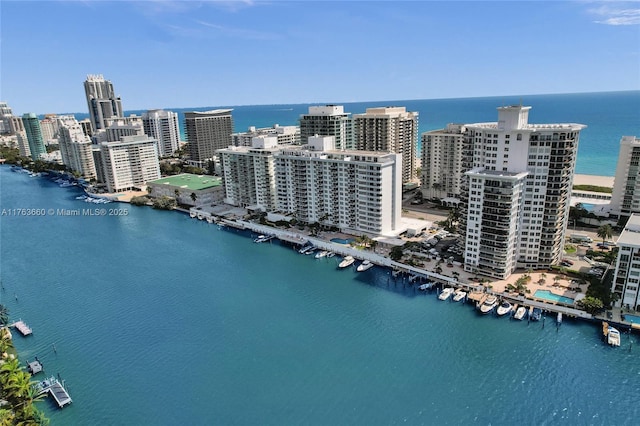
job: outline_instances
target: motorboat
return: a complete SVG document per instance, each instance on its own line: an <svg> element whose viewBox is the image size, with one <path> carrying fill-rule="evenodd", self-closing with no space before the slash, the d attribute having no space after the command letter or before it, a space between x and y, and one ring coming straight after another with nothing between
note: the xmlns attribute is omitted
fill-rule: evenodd
<svg viewBox="0 0 640 426"><path fill-rule="evenodd" d="M315 258L318 259L322 258L327 256L328 252L329 251L322 250L315 254Z"/></svg>
<svg viewBox="0 0 640 426"><path fill-rule="evenodd" d="M482 314L486 314L492 311L498 304L497 296L491 295L487 297L487 298L481 306L480 304L480 311Z"/></svg>
<svg viewBox="0 0 640 426"><path fill-rule="evenodd" d="M327 258L330 258L335 256L335 253L331 251L328 251L326 255Z"/></svg>
<svg viewBox="0 0 640 426"><path fill-rule="evenodd" d="M453 300L454 302L458 302L464 300L468 293L460 289L456 289L453 295Z"/></svg>
<svg viewBox="0 0 640 426"><path fill-rule="evenodd" d="M502 316L507 314L511 312L512 311L512 307L511 303L507 301L503 301L497 309L496 312L498 316Z"/></svg>
<svg viewBox="0 0 640 426"><path fill-rule="evenodd" d="M449 288L444 288L440 294L438 296L439 300L445 301L446 300L453 294L454 290L453 288L447 287Z"/></svg>
<svg viewBox="0 0 640 426"><path fill-rule="evenodd" d="M519 306L514 315L514 318L518 320L522 320L525 318L527 309L526 308L525 306Z"/></svg>
<svg viewBox="0 0 640 426"><path fill-rule="evenodd" d="M428 283L421 284L418 288L419 290L423 290L424 291L432 289L434 285L434 282L426 282Z"/></svg>
<svg viewBox="0 0 640 426"><path fill-rule="evenodd" d="M359 272L363 272L369 269L375 265L370 261L368 260L364 260L357 268L358 273Z"/></svg>
<svg viewBox="0 0 640 426"><path fill-rule="evenodd" d="M305 254L309 251L314 250L315 247L312 245L306 245L300 249L299 252L301 254Z"/></svg>
<svg viewBox="0 0 640 426"><path fill-rule="evenodd" d="M609 326L608 330L607 339L608 344L612 346L620 346L621 341L620 334L619 330L610 326Z"/></svg>
<svg viewBox="0 0 640 426"><path fill-rule="evenodd" d="M339 268L345 268L351 265L355 262L355 260L352 256L348 255L343 258L343 260L338 264Z"/></svg>
<svg viewBox="0 0 640 426"><path fill-rule="evenodd" d="M542 313L542 309L540 308L534 307L530 318L533 321L538 321L541 319Z"/></svg>
<svg viewBox="0 0 640 426"><path fill-rule="evenodd" d="M264 235L259 235L258 237L254 239L254 243L259 243L267 241L268 237Z"/></svg>

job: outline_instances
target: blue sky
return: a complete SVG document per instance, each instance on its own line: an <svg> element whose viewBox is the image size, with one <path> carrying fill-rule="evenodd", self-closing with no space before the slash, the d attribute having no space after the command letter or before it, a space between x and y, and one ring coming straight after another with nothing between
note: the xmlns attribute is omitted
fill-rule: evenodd
<svg viewBox="0 0 640 426"><path fill-rule="evenodd" d="M83 112L87 109L82 86L87 74L102 74L114 84L116 92L122 97L124 110L255 104L372 101L629 90L640 89L640 2L564 1L498 2L482 1L345 1L161 1L0 1L0 99L9 103L15 113Z"/></svg>

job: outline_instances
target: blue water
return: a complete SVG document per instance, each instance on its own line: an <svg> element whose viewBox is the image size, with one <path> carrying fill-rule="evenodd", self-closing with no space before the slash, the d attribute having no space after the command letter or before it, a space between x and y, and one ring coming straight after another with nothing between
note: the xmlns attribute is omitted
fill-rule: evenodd
<svg viewBox="0 0 640 426"><path fill-rule="evenodd" d="M489 121L497 121L497 107L521 103L532 107L529 117L529 122L535 124L572 122L589 126L581 132L576 173L583 174L614 176L619 150L619 143L622 136L640 136L640 91L620 92L510 96L454 99L414 100L395 100L349 103L334 102L344 106L345 111L353 114L365 112L366 108L391 105L404 106L410 111L419 111L419 133L444 127L449 123L469 123ZM249 126L269 127L275 124L286 125L297 125L300 115L308 112L308 104L290 104L284 105L220 106L169 109L179 114L182 137L184 140L184 111L202 111L217 108L233 108L234 128L236 132L246 131ZM127 115L131 113L142 114L145 110L127 111ZM75 114L79 119L89 116L85 114Z"/></svg>
<svg viewBox="0 0 640 426"><path fill-rule="evenodd" d="M336 243L343 244L347 245L354 241L353 239L348 239L334 238L330 240Z"/></svg>
<svg viewBox="0 0 640 426"><path fill-rule="evenodd" d="M574 299L559 295L558 295L547 290L535 290L534 297L554 302L558 302L571 305L574 303Z"/></svg>
<svg viewBox="0 0 640 426"><path fill-rule="evenodd" d="M640 324L640 316L632 315L628 314L624 314L624 320L631 323Z"/></svg>
<svg viewBox="0 0 640 426"><path fill-rule="evenodd" d="M640 413L640 352L638 335L623 334L622 348L611 348L600 340L599 325L567 320L561 328L480 315L469 305L438 301L434 293L422 293L402 278L394 279L385 268L373 268L364 273L337 269L338 258L316 260L279 244L254 244L248 233L228 231L175 212L156 211L150 208L108 204L107 208L126 208L127 216L33 217L0 215L0 273L5 290L0 292L0 302L7 305L13 319L22 318L35 332L30 338L14 337L22 361L38 356L48 374L60 374L69 386L74 403L60 411L47 402L41 404L55 425L176 425L276 425L515 424L634 424ZM43 178L32 178L0 165L0 208L83 209L76 188L61 188Z"/></svg>

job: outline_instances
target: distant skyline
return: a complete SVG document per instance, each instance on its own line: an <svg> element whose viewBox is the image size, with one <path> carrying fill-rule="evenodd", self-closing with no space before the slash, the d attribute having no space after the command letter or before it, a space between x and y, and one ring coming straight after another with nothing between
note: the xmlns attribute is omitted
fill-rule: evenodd
<svg viewBox="0 0 640 426"><path fill-rule="evenodd" d="M82 86L87 74L101 74L112 82L125 110L266 104L350 102L640 90L640 2L566 1L493 2L487 1L347 1L174 1L170 0L122 1L4 1L0 2L0 100L8 102L16 115L88 111Z"/></svg>

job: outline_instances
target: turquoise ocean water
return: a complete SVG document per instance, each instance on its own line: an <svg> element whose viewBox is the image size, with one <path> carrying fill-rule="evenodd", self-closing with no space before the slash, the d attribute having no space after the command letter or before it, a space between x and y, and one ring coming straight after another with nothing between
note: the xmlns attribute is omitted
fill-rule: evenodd
<svg viewBox="0 0 640 426"><path fill-rule="evenodd" d="M241 425L428 424L635 424L640 411L640 340L637 335L624 333L621 348L610 348L601 341L599 325L568 320L557 330L551 317L541 324L478 315L471 306L438 301L434 294L423 294L405 280L394 280L385 269L375 267L364 273L336 269L337 259L314 260L280 244L253 244L250 234L221 229L181 214L111 203L97 208L125 209L126 216L0 216L0 303L7 305L13 319L22 319L34 329L32 337L15 336L15 343L23 362L38 356L48 374L60 374L69 387L74 403L60 411L47 401L41 404L55 425L112 425L237 424ZM77 209L97 207L75 199L79 191L0 166L0 209ZM616 147L621 135L639 133L631 119L615 124L615 114L600 119L602 135ZM583 118L538 118L535 102L522 102L533 106L531 122L579 121L598 129ZM443 121L495 120L495 104L487 100L487 115ZM252 119L254 125L289 124L274 117ZM595 172L603 175L605 158ZM565 107L555 115L565 117ZM578 110L584 102L571 103Z"/></svg>
<svg viewBox="0 0 640 426"><path fill-rule="evenodd" d="M577 173L610 176L614 176L619 150L619 143L622 136L640 136L640 91L627 91L626 92L534 95L471 98L461 99L405 100L349 103L336 103L344 106L345 111L353 114L365 112L367 107L388 106L405 106L407 110L419 112L419 129L420 133L445 127L448 123L471 123L497 120L496 107L521 103L532 107L529 118L529 123L538 124L575 122L589 126L581 133L578 156ZM293 104L289 105L227 106L216 106L196 108L166 108L179 113L181 130L184 140L184 111L205 110L216 108L233 108L234 126L236 132L246 131L249 126L268 127L275 124L286 125L297 125L300 115L308 112L308 104ZM145 111L129 111L127 112L140 114ZM88 114L75 114L81 119Z"/></svg>
<svg viewBox="0 0 640 426"><path fill-rule="evenodd" d="M544 325L478 315L471 306L438 301L435 294L423 294L405 280L394 280L385 269L375 267L364 273L336 269L336 259L316 260L279 244L254 244L249 234L220 229L182 214L110 203L103 207L127 209L127 216L1 216L1 303L8 306L13 319L23 319L35 330L31 337L14 336L22 361L38 356L48 374L59 374L68 384L74 403L60 411L48 401L41 404L55 425L135 425L214 424L264 425L513 424L633 424L640 413L640 343L637 335L623 334L623 347L612 349L600 340L598 325L566 321L558 331L549 317ZM1 208L79 209L89 205L75 199L80 191L0 167Z"/></svg>

